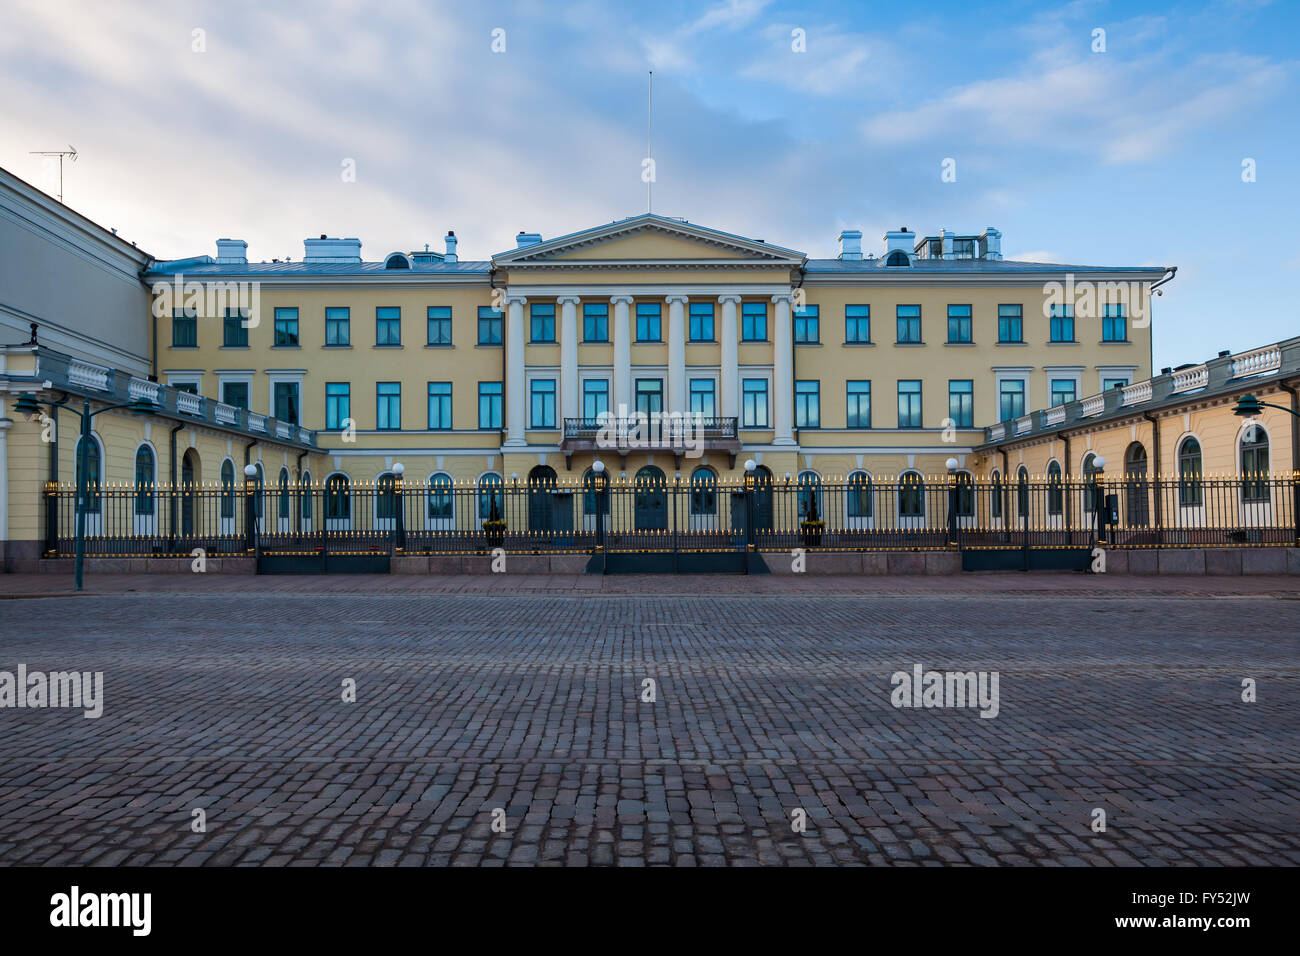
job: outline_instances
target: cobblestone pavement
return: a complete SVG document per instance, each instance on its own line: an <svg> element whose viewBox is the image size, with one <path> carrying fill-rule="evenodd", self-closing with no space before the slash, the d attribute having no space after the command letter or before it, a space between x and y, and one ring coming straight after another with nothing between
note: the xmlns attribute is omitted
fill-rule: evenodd
<svg viewBox="0 0 1300 956"><path fill-rule="evenodd" d="M104 708L99 720L68 709L0 709L0 864L488 865L1039 864L1047 865L1300 864L1300 606L1294 580L1242 593L1196 594L1207 580L1101 590L1076 576L1016 577L1008 584L880 594L783 580L748 594L731 579L628 579L617 587L645 593L581 592L566 578L524 594L486 578L448 594L390 579L224 579L219 583L122 577L91 580L101 594L0 601L0 669L104 671ZM971 709L894 709L889 675L917 664L928 669L999 672L1000 714L987 720ZM1241 702L1242 678L1258 681L1258 702ZM190 832L195 808L206 811L207 833ZM341 700L344 678L356 680L357 702ZM1094 808L1106 810L1106 832L1092 832ZM642 701L644 679L655 680L657 700ZM794 811L806 812L806 833L791 829ZM504 810L505 833L493 832L493 810Z"/></svg>

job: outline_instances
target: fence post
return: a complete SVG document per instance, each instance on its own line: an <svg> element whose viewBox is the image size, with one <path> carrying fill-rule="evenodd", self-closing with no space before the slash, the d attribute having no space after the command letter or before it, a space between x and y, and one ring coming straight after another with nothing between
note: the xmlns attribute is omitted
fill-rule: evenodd
<svg viewBox="0 0 1300 956"><path fill-rule="evenodd" d="M399 463L393 467L395 473L394 482L394 487L396 514L395 518L396 536L395 544L397 552L404 552L406 548L406 532L404 516L405 504L404 479L404 470Z"/></svg>
<svg viewBox="0 0 1300 956"><path fill-rule="evenodd" d="M256 511L256 486L254 466L248 465L245 469L245 552L255 552L258 544Z"/></svg>
<svg viewBox="0 0 1300 956"><path fill-rule="evenodd" d="M61 499L55 482L47 482L45 489L46 516L45 543L45 551L48 556L56 553L58 541L59 516L58 511Z"/></svg>

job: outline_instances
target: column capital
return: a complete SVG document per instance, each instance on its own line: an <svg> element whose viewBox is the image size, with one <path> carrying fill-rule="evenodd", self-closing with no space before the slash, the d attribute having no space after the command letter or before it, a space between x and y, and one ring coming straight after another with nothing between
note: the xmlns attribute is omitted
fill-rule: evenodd
<svg viewBox="0 0 1300 956"><path fill-rule="evenodd" d="M633 296L625 294L619 294L610 297L611 304L617 305L621 304L626 305L632 304L634 300Z"/></svg>
<svg viewBox="0 0 1300 956"><path fill-rule="evenodd" d="M679 304L686 305L689 301L689 296L682 293L672 293L665 296L665 302L669 304Z"/></svg>
<svg viewBox="0 0 1300 956"><path fill-rule="evenodd" d="M559 305L576 305L580 303L581 297L576 295L567 294L563 295L559 295L556 300Z"/></svg>
<svg viewBox="0 0 1300 956"><path fill-rule="evenodd" d="M742 298L739 294L731 293L727 293L718 296L718 302L722 304L730 303L735 304L739 304Z"/></svg>
<svg viewBox="0 0 1300 956"><path fill-rule="evenodd" d="M515 305L523 305L527 303L527 297L519 294L506 294L504 298L504 303L506 306Z"/></svg>
<svg viewBox="0 0 1300 956"><path fill-rule="evenodd" d="M784 302L790 305L793 301L793 292L784 292L775 294L770 297L772 302L776 304Z"/></svg>

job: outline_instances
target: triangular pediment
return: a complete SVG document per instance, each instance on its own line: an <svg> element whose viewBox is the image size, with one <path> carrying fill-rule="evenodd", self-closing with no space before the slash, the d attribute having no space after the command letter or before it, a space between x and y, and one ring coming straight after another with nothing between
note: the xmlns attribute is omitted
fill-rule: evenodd
<svg viewBox="0 0 1300 956"><path fill-rule="evenodd" d="M493 256L497 265L524 266L645 265L660 266L678 263L769 265L801 264L805 257L800 252L674 219L647 214L572 234Z"/></svg>

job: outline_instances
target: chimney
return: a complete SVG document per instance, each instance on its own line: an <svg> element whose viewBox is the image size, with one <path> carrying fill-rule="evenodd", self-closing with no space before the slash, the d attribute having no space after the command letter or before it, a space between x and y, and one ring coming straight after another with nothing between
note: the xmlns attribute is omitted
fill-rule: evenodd
<svg viewBox="0 0 1300 956"><path fill-rule="evenodd" d="M916 236L903 225L899 230L887 232L884 237L886 244L886 254L896 251L901 251L909 255L913 253L913 242Z"/></svg>
<svg viewBox="0 0 1300 956"><path fill-rule="evenodd" d="M357 238L329 238L323 235L319 239L304 239L305 252L303 262L308 263L337 264L361 264L361 241Z"/></svg>
<svg viewBox="0 0 1300 956"><path fill-rule="evenodd" d="M443 262L457 262L458 259L456 251L457 247L457 240L454 231L449 230L445 238L446 250Z"/></svg>
<svg viewBox="0 0 1300 956"><path fill-rule="evenodd" d="M215 261L219 264L247 264L246 252L247 242L242 240L224 239L217 239L217 256Z"/></svg>
<svg viewBox="0 0 1300 956"><path fill-rule="evenodd" d="M861 238L862 234L860 230L844 230L839 234L840 252L839 259L844 260L862 260Z"/></svg>
<svg viewBox="0 0 1300 956"><path fill-rule="evenodd" d="M953 234L945 229L941 227L939 235L941 242L942 254L942 258L946 260L953 258Z"/></svg>
<svg viewBox="0 0 1300 956"><path fill-rule="evenodd" d="M538 233L528 233L520 231L517 235L517 248L524 248L542 243L542 236Z"/></svg>
<svg viewBox="0 0 1300 956"><path fill-rule="evenodd" d="M996 261L1002 259L1001 244L1002 233L995 228L988 225L982 235L978 237L981 258Z"/></svg>

